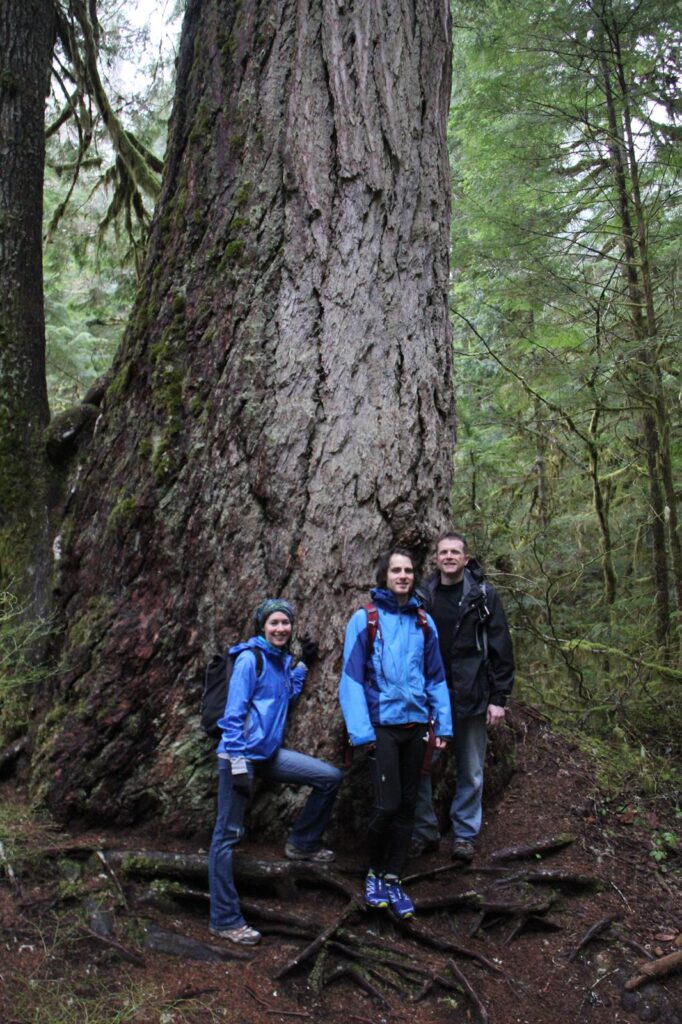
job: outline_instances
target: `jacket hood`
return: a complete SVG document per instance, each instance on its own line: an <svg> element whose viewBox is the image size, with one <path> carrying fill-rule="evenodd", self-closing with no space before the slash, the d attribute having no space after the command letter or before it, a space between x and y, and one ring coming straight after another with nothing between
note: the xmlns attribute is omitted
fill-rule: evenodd
<svg viewBox="0 0 682 1024"><path fill-rule="evenodd" d="M391 612L408 611L416 613L417 608L421 606L421 602L414 592L405 604L401 606L393 592L383 588L373 588L370 592L373 602L381 609Z"/></svg>
<svg viewBox="0 0 682 1024"><path fill-rule="evenodd" d="M277 648L267 642L261 635L252 637L246 641L241 642L229 649L229 654L235 657L243 651L251 649L258 648L271 656L282 658L290 653L288 648Z"/></svg>

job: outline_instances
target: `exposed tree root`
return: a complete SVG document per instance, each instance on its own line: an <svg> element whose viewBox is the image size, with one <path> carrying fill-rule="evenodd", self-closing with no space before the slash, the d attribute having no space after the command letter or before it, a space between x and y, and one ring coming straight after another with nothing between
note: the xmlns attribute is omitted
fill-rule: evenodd
<svg viewBox="0 0 682 1024"><path fill-rule="evenodd" d="M260 860L241 854L234 858L234 874L237 885L248 883L256 885L270 884L275 890L287 885L293 890L298 883L314 884L331 889L352 900L356 894L356 889L328 867L304 861L274 860ZM104 850L104 856L110 866L131 877L161 877L207 881L207 856L196 854L183 854L154 850L110 850Z"/></svg>
<svg viewBox="0 0 682 1024"><path fill-rule="evenodd" d="M302 951L273 975L278 980L285 976L317 953L349 917L360 911L357 901L353 898L331 925L326 928Z"/></svg>
<svg viewBox="0 0 682 1024"><path fill-rule="evenodd" d="M329 985L341 978L349 978L364 991L379 1001L384 1005L388 1005L388 1001L381 991L366 978L363 973L356 967L345 965L337 965L324 979L324 986Z"/></svg>
<svg viewBox="0 0 682 1024"><path fill-rule="evenodd" d="M449 968L463 987L476 1009L482 1024L488 1024L489 1017L486 1009L478 995L465 976L457 966L451 959L448 963Z"/></svg>

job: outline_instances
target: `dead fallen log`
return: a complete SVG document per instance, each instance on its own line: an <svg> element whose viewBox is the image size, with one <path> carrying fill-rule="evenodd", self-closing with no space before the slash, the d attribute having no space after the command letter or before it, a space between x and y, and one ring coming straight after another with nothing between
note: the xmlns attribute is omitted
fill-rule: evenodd
<svg viewBox="0 0 682 1024"><path fill-rule="evenodd" d="M204 943L187 936L162 929L152 924L146 926L144 942L145 948L153 952L158 952L186 959L192 959L206 962L230 959L243 960L249 960L253 957L255 950L249 951L227 942L219 946L213 943Z"/></svg>
<svg viewBox="0 0 682 1024"><path fill-rule="evenodd" d="M624 987L627 991L631 991L650 981L659 979L682 969L682 949L654 960L645 963L638 967L638 973L626 981Z"/></svg>
<svg viewBox="0 0 682 1024"><path fill-rule="evenodd" d="M573 962L581 950L597 937L609 928L614 922L622 919L622 914L618 912L607 915L602 918L590 927L574 949L570 953L567 957L567 962Z"/></svg>
<svg viewBox="0 0 682 1024"><path fill-rule="evenodd" d="M556 836L539 840L533 843L514 845L492 852L489 859L493 862L515 860L540 856L553 853L569 845L575 841L575 835L568 833L562 833Z"/></svg>

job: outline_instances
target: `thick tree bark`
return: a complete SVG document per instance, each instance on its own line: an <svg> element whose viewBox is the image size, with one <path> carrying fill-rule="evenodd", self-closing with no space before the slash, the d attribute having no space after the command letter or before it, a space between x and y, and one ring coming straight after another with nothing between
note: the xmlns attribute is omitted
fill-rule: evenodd
<svg viewBox="0 0 682 1024"><path fill-rule="evenodd" d="M45 349L42 283L42 223L45 101L49 86L53 40L53 6L50 0L4 0L0 7L0 481L0 587L11 587L37 611L41 609L49 547L47 507L47 477L43 432L49 418L45 373Z"/></svg>
<svg viewBox="0 0 682 1024"><path fill-rule="evenodd" d="M190 0L184 26L167 166L145 276L97 428L91 457L80 473L63 527L60 590L66 630L59 689L38 737L35 773L37 788L55 811L121 822L156 814L173 829L194 828L211 820L212 752L198 732L199 668L216 646L251 634L250 610L265 594L286 594L298 607L297 629L318 636L325 657L304 692L287 742L312 754L334 755L339 733L336 690L345 620L365 598L378 552L396 540L424 553L432 532L448 521L454 429L448 308L449 176L445 135L450 84L449 5L446 0L299 0L295 2Z"/></svg>

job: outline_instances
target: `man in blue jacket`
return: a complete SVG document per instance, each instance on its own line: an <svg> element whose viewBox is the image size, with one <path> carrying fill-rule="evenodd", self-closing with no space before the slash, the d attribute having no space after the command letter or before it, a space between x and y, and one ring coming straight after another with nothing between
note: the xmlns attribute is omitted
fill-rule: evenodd
<svg viewBox="0 0 682 1024"><path fill-rule="evenodd" d="M506 617L495 589L487 583L477 562L469 557L465 538L457 532L447 532L436 539L436 572L419 587L418 594L435 620L452 703L454 730L453 746L456 760L456 787L450 810L453 832L452 859L468 862L474 858L474 842L481 828L484 766L488 727L494 728L504 721L506 702L513 686L515 668L512 644ZM439 839L438 823L432 807L431 781L428 775L420 783L411 852L416 855L436 847Z"/></svg>
<svg viewBox="0 0 682 1024"><path fill-rule="evenodd" d="M374 802L368 827L369 868L365 884L365 900L370 907L388 907L400 918L413 916L414 906L402 887L401 876L408 852L428 724L431 718L439 747L452 735L450 703L435 626L414 596L415 574L411 553L396 547L381 559L376 574L378 587L371 592L372 604L353 613L346 631L343 670L338 694L352 747L371 747Z"/></svg>

